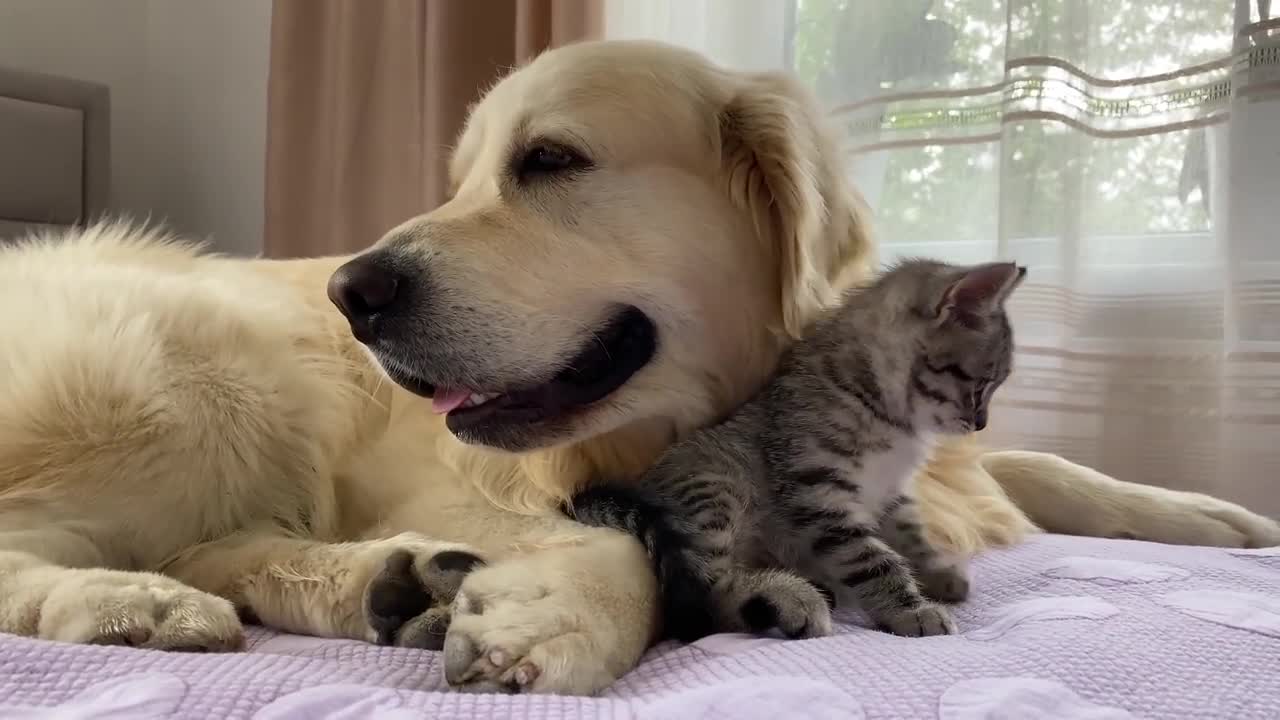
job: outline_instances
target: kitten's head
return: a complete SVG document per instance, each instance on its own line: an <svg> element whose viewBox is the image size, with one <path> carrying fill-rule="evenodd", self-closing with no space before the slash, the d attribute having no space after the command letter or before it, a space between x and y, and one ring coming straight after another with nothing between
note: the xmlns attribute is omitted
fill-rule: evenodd
<svg viewBox="0 0 1280 720"><path fill-rule="evenodd" d="M903 310L898 321L914 326L913 364L908 388L917 426L942 434L961 434L981 430L986 426L991 396L1012 372L1013 334L1005 309L1005 301L1020 284L1027 268L1011 263L991 263L961 267L929 260L911 260L900 265L882 277L894 305Z"/></svg>

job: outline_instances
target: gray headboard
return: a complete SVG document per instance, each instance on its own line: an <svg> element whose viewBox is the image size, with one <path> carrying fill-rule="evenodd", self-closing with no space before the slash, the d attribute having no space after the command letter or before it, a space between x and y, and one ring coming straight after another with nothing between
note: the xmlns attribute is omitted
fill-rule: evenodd
<svg viewBox="0 0 1280 720"><path fill-rule="evenodd" d="M0 68L0 239L11 238L42 226L64 227L97 218L108 206L110 175L110 109L108 88L103 85L31 72Z"/></svg>

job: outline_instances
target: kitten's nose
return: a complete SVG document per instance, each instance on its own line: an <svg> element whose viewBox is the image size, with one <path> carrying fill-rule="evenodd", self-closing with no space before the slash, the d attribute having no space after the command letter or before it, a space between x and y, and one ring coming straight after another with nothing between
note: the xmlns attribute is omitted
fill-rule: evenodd
<svg viewBox="0 0 1280 720"><path fill-rule="evenodd" d="M973 421L973 427L975 431L981 431L986 427L988 419L988 414L986 408L977 408L974 414Z"/></svg>

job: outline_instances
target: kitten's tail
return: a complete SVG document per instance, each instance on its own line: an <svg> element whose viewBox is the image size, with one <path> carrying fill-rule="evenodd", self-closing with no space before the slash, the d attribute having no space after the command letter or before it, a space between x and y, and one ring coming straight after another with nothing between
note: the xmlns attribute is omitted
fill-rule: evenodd
<svg viewBox="0 0 1280 720"><path fill-rule="evenodd" d="M665 634L684 642L691 642L715 632L710 585L688 559L693 544L689 533L675 526L672 513L665 508L660 500L639 488L601 484L573 496L568 514L581 523L592 526L616 529L636 537L643 545L653 565L660 586Z"/></svg>

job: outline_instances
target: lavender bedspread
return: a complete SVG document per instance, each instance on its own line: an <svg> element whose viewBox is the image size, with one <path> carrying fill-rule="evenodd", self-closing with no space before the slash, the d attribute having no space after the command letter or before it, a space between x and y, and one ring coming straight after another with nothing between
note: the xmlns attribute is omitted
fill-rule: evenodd
<svg viewBox="0 0 1280 720"><path fill-rule="evenodd" d="M119 648L69 646L0 635L0 718L236 718L320 720L502 718L537 720L592 718L775 720L782 718L1041 718L1106 720L1125 718L1280 718L1280 549L1230 550L1047 536L1013 549L989 553L974 564L976 596L957 610L962 636L905 640L845 624L836 636L805 642L717 635L690 646L665 645L652 650L639 667L598 698L575 698L468 695L445 692L438 654L251 631L249 652L235 655L183 655Z"/></svg>

